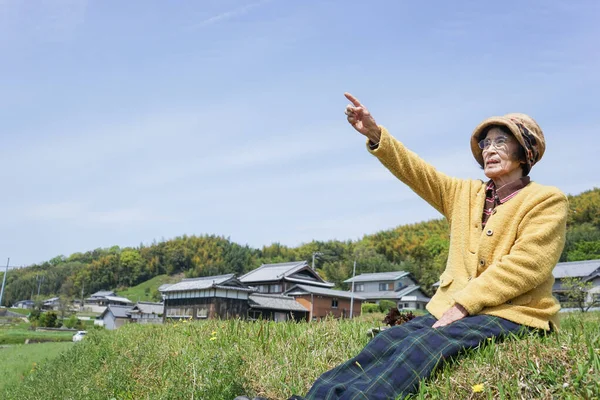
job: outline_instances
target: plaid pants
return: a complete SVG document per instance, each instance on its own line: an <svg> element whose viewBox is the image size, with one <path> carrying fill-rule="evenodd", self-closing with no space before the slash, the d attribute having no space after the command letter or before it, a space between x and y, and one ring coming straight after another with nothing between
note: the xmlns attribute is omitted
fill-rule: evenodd
<svg viewBox="0 0 600 400"><path fill-rule="evenodd" d="M418 390L420 380L429 377L435 369L441 365L443 361L459 354L462 350L475 348L487 339L494 337L501 339L511 333L517 334L529 329L523 326L498 317L482 315L469 316L444 327L433 329L432 325L436 322L436 318L430 315L425 315L398 326L387 329L375 336L356 357L321 375L312 386L304 399L325 400L341 399L354 400L362 399L375 400L385 400L401 398ZM296 395L294 399L302 399Z"/></svg>

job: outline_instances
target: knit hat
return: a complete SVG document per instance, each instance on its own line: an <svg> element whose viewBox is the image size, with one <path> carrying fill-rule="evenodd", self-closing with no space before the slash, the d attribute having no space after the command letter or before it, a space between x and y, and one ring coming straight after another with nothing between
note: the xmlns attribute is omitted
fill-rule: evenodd
<svg viewBox="0 0 600 400"><path fill-rule="evenodd" d="M525 114L517 113L511 113L503 116L496 116L488 118L479 124L475 129L471 137L471 149L474 156L478 163L483 167L484 163L482 152L478 143L483 132L493 126L499 125L508 128L523 148L525 152L529 169L541 159L545 151L545 139L541 128L531 117Z"/></svg>

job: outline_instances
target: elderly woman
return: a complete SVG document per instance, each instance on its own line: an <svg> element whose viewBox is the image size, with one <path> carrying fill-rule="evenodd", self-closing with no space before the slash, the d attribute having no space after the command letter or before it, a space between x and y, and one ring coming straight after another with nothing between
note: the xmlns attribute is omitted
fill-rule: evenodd
<svg viewBox="0 0 600 400"><path fill-rule="evenodd" d="M465 349L475 348L489 338L501 338L512 333L518 334L531 329L548 331L557 328L559 305L551 293L554 280L552 273L564 246L568 205L566 197L556 188L531 182L528 173L544 154L545 142L542 130L532 118L524 114L510 114L485 120L474 129L470 142L472 152L489 181L456 179L443 174L417 156L377 124L367 109L354 96L345 93L351 104L346 107L347 121L360 133L366 137L368 150L399 179L446 217L450 224L450 247L447 265L440 278L440 286L427 306L429 314L384 331L374 338L357 356L321 376L306 395L306 399L392 399L417 391L420 380L429 376L444 360L455 356Z"/></svg>
<svg viewBox="0 0 600 400"><path fill-rule="evenodd" d="M456 179L439 172L390 135L384 127L377 125L370 113L356 98L346 92L351 104L346 107L347 121L360 133L367 137L367 147L394 175L445 216L450 223L450 249L446 268L440 278L440 286L427 306L428 314L384 331L375 337L356 357L321 375L306 395L305 399L395 399L416 391L421 379L426 378L445 360L478 346L489 338L501 339L510 334L522 334L530 330L550 331L557 328L559 305L551 293L554 280L552 273L564 246L568 205L566 197L558 189L531 182L528 173L544 154L545 142L542 130L532 118L524 114L508 114L502 117L491 117L478 125L471 136L471 150L476 160L483 168L488 181ZM295 395L290 399L302 399Z"/></svg>

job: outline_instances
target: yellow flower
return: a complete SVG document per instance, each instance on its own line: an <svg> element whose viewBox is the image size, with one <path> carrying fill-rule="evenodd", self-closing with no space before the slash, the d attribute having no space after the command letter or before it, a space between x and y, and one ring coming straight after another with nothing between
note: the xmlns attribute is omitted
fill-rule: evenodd
<svg viewBox="0 0 600 400"><path fill-rule="evenodd" d="M484 392L483 391L484 389L484 385L482 384L477 384L473 386L472 385L472 389L474 393Z"/></svg>
<svg viewBox="0 0 600 400"><path fill-rule="evenodd" d="M217 339L216 336L214 336L209 339L212 341L213 341Z"/></svg>
<svg viewBox="0 0 600 400"><path fill-rule="evenodd" d="M218 332L214 331L211 333L213 336L217 334L217 333Z"/></svg>

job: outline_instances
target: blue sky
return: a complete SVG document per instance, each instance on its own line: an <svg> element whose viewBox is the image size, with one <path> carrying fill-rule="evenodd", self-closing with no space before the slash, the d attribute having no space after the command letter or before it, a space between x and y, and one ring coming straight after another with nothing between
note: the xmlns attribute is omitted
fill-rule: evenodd
<svg viewBox="0 0 600 400"><path fill-rule="evenodd" d="M345 122L345 90L355 94L396 137L443 172L465 178L485 178L468 150L471 130L485 117L521 111L532 115L544 129L548 145L544 158L531 172L532 179L574 195L598 185L600 57L600 3L593 1L416 2L386 1L156 1L0 0L0 149L2 193L0 200L0 262L11 256L11 264L25 265L100 247L135 246L187 234L219 234L255 248L275 242L293 246L314 240L353 239L403 224L438 218L439 214L388 173L364 148L364 139Z"/></svg>

